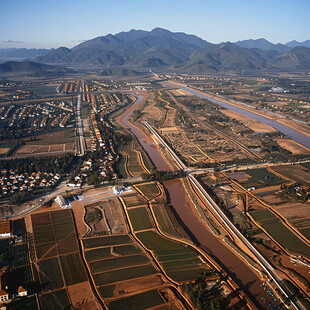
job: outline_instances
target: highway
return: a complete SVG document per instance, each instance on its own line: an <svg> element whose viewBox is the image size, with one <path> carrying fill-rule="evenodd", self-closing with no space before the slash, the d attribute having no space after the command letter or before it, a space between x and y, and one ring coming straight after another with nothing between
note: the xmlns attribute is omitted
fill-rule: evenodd
<svg viewBox="0 0 310 310"><path fill-rule="evenodd" d="M81 95L78 95L77 105L76 112L76 134L78 138L77 145L78 143L77 150L78 155L82 156L84 155L86 150L86 146L84 134L83 125L83 121L81 117Z"/></svg>
<svg viewBox="0 0 310 310"><path fill-rule="evenodd" d="M277 286L284 296L290 300L292 306L296 309L305 309L303 305L298 301L293 300L292 297L286 288L282 283L282 280L275 270L269 263L257 250L239 231L227 217L221 209L213 200L193 175L189 173L188 178L191 183L197 190L205 200L219 219L220 219L230 233L230 234L243 243L243 244L252 254L258 264L259 264L269 277ZM185 170L187 169L186 165L182 162L160 135L148 122L144 121L145 126L156 138L168 152L175 161L179 168Z"/></svg>

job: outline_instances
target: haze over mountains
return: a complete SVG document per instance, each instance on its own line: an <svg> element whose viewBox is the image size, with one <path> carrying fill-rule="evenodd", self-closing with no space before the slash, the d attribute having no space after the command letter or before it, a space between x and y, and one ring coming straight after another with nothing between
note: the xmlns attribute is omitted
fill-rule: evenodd
<svg viewBox="0 0 310 310"><path fill-rule="evenodd" d="M86 41L70 49L65 47L49 50L38 50L39 55L34 60L46 64L69 65L75 65L87 67L99 67L109 73L114 68L128 68L136 70L159 69L167 68L190 73L212 73L232 71L234 72L263 70L281 71L310 70L310 40L302 42L292 41L285 44L274 44L264 39L238 41L234 43L227 42L218 44L212 44L196 36L178 32L174 33L160 28L156 28L151 31L135 30L102 36Z"/></svg>

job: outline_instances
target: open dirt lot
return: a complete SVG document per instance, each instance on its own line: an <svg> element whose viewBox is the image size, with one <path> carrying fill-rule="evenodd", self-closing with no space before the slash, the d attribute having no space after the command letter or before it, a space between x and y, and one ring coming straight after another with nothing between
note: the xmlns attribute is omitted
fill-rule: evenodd
<svg viewBox="0 0 310 310"><path fill-rule="evenodd" d="M280 146L286 149L295 155L296 154L310 154L310 150L302 145L292 140L288 139L278 139L276 140Z"/></svg>

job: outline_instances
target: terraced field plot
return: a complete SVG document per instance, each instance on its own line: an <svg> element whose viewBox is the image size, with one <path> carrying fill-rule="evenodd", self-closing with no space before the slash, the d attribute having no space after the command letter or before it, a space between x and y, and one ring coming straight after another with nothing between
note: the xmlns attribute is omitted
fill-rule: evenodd
<svg viewBox="0 0 310 310"><path fill-rule="evenodd" d="M153 228L153 224L150 218L148 211L146 207L138 207L136 208L132 208L127 211L129 215L130 220L133 227L133 230L136 231L142 230L149 229Z"/></svg>
<svg viewBox="0 0 310 310"><path fill-rule="evenodd" d="M136 206L145 205L146 202L145 201L140 195L134 194L128 194L130 195L126 195L122 196L122 200L123 199L125 203L128 208L131 207Z"/></svg>
<svg viewBox="0 0 310 310"><path fill-rule="evenodd" d="M275 216L271 211L267 210L262 210L258 211L253 211L249 213L254 219L260 223L260 224L270 235L273 238L284 248L294 253L298 253L303 254L310 257L310 248L303 242L289 229L285 225L280 222L280 219Z"/></svg>
<svg viewBox="0 0 310 310"><path fill-rule="evenodd" d="M153 251L159 261L167 273L173 280L178 281L184 281L193 280L199 278L203 273L207 273L211 275L215 275L215 272L209 268L209 266L200 259L198 254L193 250L180 243L174 242L169 240L165 238L153 231L147 231L145 232L137 233L136 235L147 248Z"/></svg>
<svg viewBox="0 0 310 310"><path fill-rule="evenodd" d="M78 283L83 282L88 280L79 253L73 253L61 256L60 257L60 261L64 276L65 282L67 286Z"/></svg>
<svg viewBox="0 0 310 310"><path fill-rule="evenodd" d="M149 183L137 185L136 186L143 194L148 200L152 200L153 199L160 194L160 191L158 187L155 182L151 182Z"/></svg>
<svg viewBox="0 0 310 310"><path fill-rule="evenodd" d="M111 270L116 269L134 266L147 264L149 262L148 258L144 255L141 255L137 254L139 255L135 255L120 257L116 257L114 258L101 260L90 263L89 263L91 270L94 274Z"/></svg>
<svg viewBox="0 0 310 310"><path fill-rule="evenodd" d="M86 251L85 254L86 258L89 263L95 261L102 259L109 258L117 257L120 255L127 255L141 253L140 249L133 245L126 245L122 246L118 246L101 248Z"/></svg>
<svg viewBox="0 0 310 310"><path fill-rule="evenodd" d="M180 237L180 236L176 231L172 222L166 209L164 205L157 205L155 206L151 206L152 209L154 213L156 219L162 231L172 236Z"/></svg>
<svg viewBox="0 0 310 310"><path fill-rule="evenodd" d="M144 265L135 267L124 268L116 270L100 273L94 275L93 277L95 281L96 285L101 286L107 284L118 282L141 277L147 276L158 273L158 272L152 265L148 264Z"/></svg>
<svg viewBox="0 0 310 310"><path fill-rule="evenodd" d="M161 295L157 290L153 290L155 291L151 291L126 298L112 302L108 305L111 310L120 310L124 309L125 310L129 309L134 310L141 310L163 304L165 301Z"/></svg>
<svg viewBox="0 0 310 310"><path fill-rule="evenodd" d="M89 248L94 248L112 246L120 245L129 244L133 243L132 239L127 235L114 235L110 236L100 237L89 238L83 239L83 242L86 249Z"/></svg>

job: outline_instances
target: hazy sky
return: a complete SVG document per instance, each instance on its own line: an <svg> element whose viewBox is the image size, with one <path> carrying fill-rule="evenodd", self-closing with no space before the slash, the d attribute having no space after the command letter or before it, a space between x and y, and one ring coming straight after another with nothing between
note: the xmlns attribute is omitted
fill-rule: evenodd
<svg viewBox="0 0 310 310"><path fill-rule="evenodd" d="M310 38L310 0L187 0L60 0L0 0L0 47L45 47L49 48L63 46L71 47L82 41L103 35L136 29L150 30L156 27L193 34L213 43L242 40L251 38L255 39L263 37L274 43L283 43L293 40L303 41Z"/></svg>

